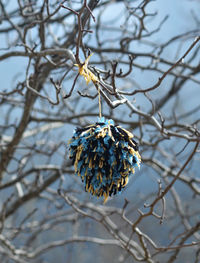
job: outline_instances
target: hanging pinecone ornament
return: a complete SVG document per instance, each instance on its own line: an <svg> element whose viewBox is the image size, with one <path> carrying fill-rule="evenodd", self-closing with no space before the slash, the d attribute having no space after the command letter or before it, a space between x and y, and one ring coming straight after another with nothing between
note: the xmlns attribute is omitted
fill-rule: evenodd
<svg viewBox="0 0 200 263"><path fill-rule="evenodd" d="M106 202L107 198L120 192L127 184L130 176L135 173L135 168L140 167L141 158L138 149L137 143L135 142L131 133L125 129L119 126L114 124L113 120L106 120L100 117L97 123L83 128L76 128L76 129L72 138L69 142L69 151L70 149L69 157L71 158L75 168L75 173L80 176L85 186L85 190L98 197L104 196L104 202Z"/></svg>

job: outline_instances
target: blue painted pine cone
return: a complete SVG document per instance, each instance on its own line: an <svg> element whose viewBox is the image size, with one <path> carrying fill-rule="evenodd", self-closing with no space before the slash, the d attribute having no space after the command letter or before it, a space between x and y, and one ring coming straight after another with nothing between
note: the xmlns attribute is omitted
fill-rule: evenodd
<svg viewBox="0 0 200 263"><path fill-rule="evenodd" d="M104 118L100 118L97 123L83 128L76 128L76 129L72 138L69 142L69 157L71 158L75 168L75 173L80 176L85 186L85 190L98 197L104 196L104 202L106 202L107 198L120 192L127 184L130 176L135 173L135 168L140 166L141 158L138 149L137 143L133 140L133 136L130 132L119 126L114 124L113 120L105 120Z"/></svg>

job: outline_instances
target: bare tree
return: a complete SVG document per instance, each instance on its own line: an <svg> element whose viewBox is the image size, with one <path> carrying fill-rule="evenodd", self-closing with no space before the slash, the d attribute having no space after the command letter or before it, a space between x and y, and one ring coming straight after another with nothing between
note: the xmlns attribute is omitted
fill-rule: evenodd
<svg viewBox="0 0 200 263"><path fill-rule="evenodd" d="M199 2L185 1L180 8L180 1L173 1L174 9L167 9L172 1L155 1L151 0L121 1L94 0L68 1L48 0L38 1L24 0L12 1L0 0L0 71L1 77L0 100L0 179L1 208L0 217L0 262L7 262L93 262L116 262L200 262L200 178L199 174L200 110L200 36L198 10ZM68 155L67 142L73 134L73 129L77 126L82 127L96 122L99 112L98 91L101 98L102 115L132 132L139 144L142 161L140 172L135 174L122 194L109 199L104 206L102 200L85 193L80 178L74 176L74 169ZM178 13L183 11L187 25L179 26L182 21ZM191 9L186 12L189 3Z"/></svg>

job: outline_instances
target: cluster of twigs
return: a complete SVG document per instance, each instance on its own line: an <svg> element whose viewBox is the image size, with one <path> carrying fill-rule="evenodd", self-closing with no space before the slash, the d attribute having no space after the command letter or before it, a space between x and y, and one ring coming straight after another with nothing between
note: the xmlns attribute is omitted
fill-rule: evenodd
<svg viewBox="0 0 200 263"><path fill-rule="evenodd" d="M168 13L156 26L151 24L160 12L149 12L151 4L156 5L158 1L145 0L129 1L86 0L80 1L25 1L19 0L14 4L9 1L0 1L0 30L1 38L0 57L2 80L4 79L4 67L10 67L10 72L5 72L5 87L0 87L0 110L1 114L0 131L0 188L1 200L0 223L0 262L53 262L59 258L59 262L84 262L87 254L94 255L99 253L102 262L113 259L117 262L184 262L190 248L190 262L198 263L200 259L200 227L199 214L200 180L199 176L200 108L198 101L200 80L199 52L200 42L199 21L194 12L190 14L195 22L192 29L168 38L169 40L159 43L152 39L157 34L162 35L162 27L171 20ZM74 126L83 126L89 124L99 116L99 107L98 92L101 96L102 112L105 118L110 118L130 131L134 129L142 157L142 167L140 175L133 180L127 192L123 192L118 198L110 200L106 205L101 205L101 200L91 199L85 194L79 180L73 176L74 171L66 154L66 141L71 137ZM64 246L66 250L61 256L59 248ZM121 10L116 17L111 10ZM91 244L89 251L81 244ZM165 56L172 51L176 50L176 55ZM87 85L80 75L86 77ZM105 16L108 9L111 17ZM137 187L137 179L141 183ZM148 187L144 187L147 180Z"/></svg>

